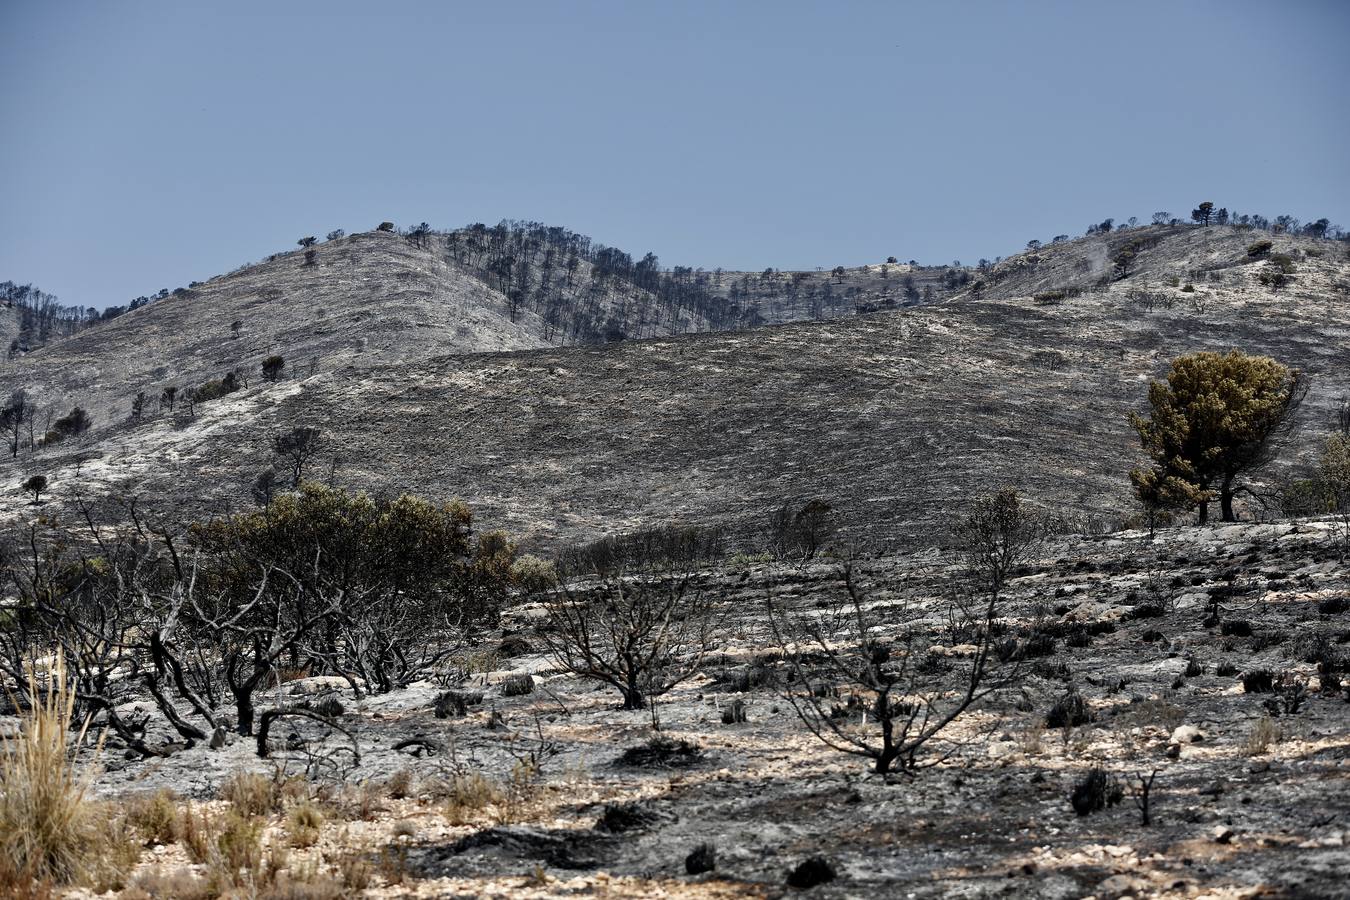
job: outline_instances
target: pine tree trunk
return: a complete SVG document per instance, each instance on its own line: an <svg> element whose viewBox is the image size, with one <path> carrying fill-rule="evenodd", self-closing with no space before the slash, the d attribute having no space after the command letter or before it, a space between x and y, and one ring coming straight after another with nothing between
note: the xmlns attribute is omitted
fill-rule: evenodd
<svg viewBox="0 0 1350 900"><path fill-rule="evenodd" d="M1220 494L1221 512L1222 522L1233 522L1237 521L1233 511L1233 476L1226 476L1222 484Z"/></svg>

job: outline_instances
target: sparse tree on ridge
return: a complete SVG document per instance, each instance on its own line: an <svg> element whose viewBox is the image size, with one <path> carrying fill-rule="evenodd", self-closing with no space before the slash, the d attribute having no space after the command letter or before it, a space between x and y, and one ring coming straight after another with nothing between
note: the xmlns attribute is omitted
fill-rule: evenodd
<svg viewBox="0 0 1350 900"><path fill-rule="evenodd" d="M297 241L298 245L303 248L311 248L318 240L312 236L308 236Z"/></svg>
<svg viewBox="0 0 1350 900"><path fill-rule="evenodd" d="M1214 202L1206 201L1199 204L1197 208L1192 211L1191 216L1192 220L1203 226L1209 225L1214 213Z"/></svg>

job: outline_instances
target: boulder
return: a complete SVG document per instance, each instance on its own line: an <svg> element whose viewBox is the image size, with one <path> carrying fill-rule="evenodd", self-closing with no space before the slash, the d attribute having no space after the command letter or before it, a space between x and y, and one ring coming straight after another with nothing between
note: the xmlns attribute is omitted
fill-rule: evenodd
<svg viewBox="0 0 1350 900"><path fill-rule="evenodd" d="M1204 735L1196 726L1188 724L1184 724L1177 727L1171 734L1170 741L1175 744L1186 744L1199 742L1204 739Z"/></svg>

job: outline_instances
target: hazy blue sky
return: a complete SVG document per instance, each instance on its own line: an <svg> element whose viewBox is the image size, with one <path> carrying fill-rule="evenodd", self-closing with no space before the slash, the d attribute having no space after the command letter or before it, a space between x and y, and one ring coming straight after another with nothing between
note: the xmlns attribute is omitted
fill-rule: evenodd
<svg viewBox="0 0 1350 900"><path fill-rule="evenodd" d="M100 306L218 274L334 228L366 230L384 219L441 226L520 217L564 225L638 254L653 249L665 264L754 269L849 265L896 256L936 262L1009 254L1031 239L1081 231L1093 220L1187 211L1203 198L1246 212L1330 218L1350 228L1350 2L820 2L350 2L296 3L0 0L0 278L33 282L70 303Z"/></svg>

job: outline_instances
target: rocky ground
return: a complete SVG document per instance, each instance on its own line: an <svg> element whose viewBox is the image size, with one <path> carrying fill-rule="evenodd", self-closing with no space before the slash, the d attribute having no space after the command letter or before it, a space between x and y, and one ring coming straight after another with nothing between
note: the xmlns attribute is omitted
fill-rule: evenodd
<svg viewBox="0 0 1350 900"><path fill-rule="evenodd" d="M693 678L661 699L655 712L619 712L617 693L558 671L538 643L539 608L514 608L504 638L462 660L470 675L357 701L339 682L310 678L280 684L268 703L338 698L362 756L354 763L345 736L297 719L284 722L271 760L258 759L250 738L141 763L105 749L99 793L124 800L168 788L190 809L221 812L220 787L240 771L313 775L285 789L326 810L315 845L289 850L289 870L358 886L368 897L777 896L794 893L788 874L818 856L836 876L810 890L813 896L864 897L1350 897L1343 875L1350 867L1350 702L1337 685L1350 654L1350 568L1331 522L1168 529L1152 541L1140 532L1056 539L1011 583L1004 612L1010 635L1039 646L1013 684L953 726L927 758L937 764L906 775L873 775L867 761L828 749L806 731L781 693L782 666L765 623L765 586L772 581L779 603L807 613L841 594L837 568L825 561L795 567L730 564L709 576L730 614L719 649ZM935 647L948 645L941 603L959 575L948 556L933 551L858 563L868 602L929 627ZM179 841L146 851L124 896L177 896L198 870ZM1094 767L1121 789L1119 802L1080 818L1069 796ZM1048 728L1047 715L1072 689L1088 704L1090 722ZM263 840L274 847L287 843L286 801L279 801ZM685 860L703 843L716 849L713 869L688 875ZM1146 827L1135 801L1137 778L1154 773ZM463 711L434 708L448 688L468 697ZM723 713L736 701L746 704L746 722L724 725ZM1259 684L1261 670L1272 673L1272 691ZM525 673L533 691L517 691Z"/></svg>

